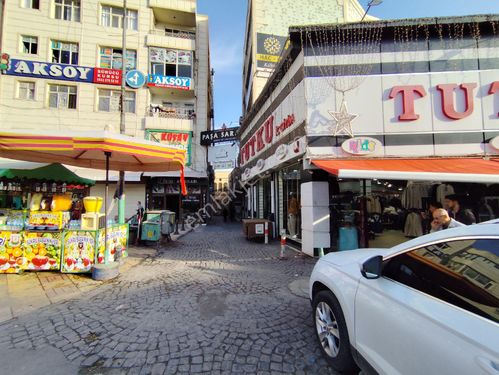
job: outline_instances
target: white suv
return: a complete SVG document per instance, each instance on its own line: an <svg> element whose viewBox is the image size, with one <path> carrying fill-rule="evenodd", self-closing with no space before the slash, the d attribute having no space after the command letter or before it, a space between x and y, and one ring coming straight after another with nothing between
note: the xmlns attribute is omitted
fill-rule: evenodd
<svg viewBox="0 0 499 375"><path fill-rule="evenodd" d="M389 249L363 249L329 254L319 260L310 278L310 294L317 337L323 353L332 367L340 372L357 373L359 366L366 374L436 374L440 375L473 374L499 374L499 224L482 224L440 231L420 237Z"/></svg>

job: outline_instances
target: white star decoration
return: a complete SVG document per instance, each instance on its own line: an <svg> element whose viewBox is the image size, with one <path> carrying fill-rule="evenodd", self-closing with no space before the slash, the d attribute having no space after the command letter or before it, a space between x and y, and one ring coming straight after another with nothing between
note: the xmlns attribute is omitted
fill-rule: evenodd
<svg viewBox="0 0 499 375"><path fill-rule="evenodd" d="M328 111L333 118L336 122L336 125L334 131L333 136L348 135L351 137L354 137L351 123L354 119L358 117L358 115L348 113L346 102L342 101L339 112Z"/></svg>

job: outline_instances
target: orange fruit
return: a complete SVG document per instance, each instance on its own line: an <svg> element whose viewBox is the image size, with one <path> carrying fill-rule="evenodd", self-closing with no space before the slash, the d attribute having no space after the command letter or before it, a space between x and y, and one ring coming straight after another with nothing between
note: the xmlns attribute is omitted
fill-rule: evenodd
<svg viewBox="0 0 499 375"><path fill-rule="evenodd" d="M24 258L21 257L17 258L16 262L18 265L22 265L23 263L23 259Z"/></svg>
<svg viewBox="0 0 499 375"><path fill-rule="evenodd" d="M17 247L15 248L14 249L12 254L16 257L18 257L22 256L23 252L21 248Z"/></svg>
<svg viewBox="0 0 499 375"><path fill-rule="evenodd" d="M32 250L33 254L37 255L39 251L37 247L33 247Z"/></svg>
<svg viewBox="0 0 499 375"><path fill-rule="evenodd" d="M47 250L46 252L45 248L41 248L40 250L39 248L38 255L43 256L45 256L47 254Z"/></svg>

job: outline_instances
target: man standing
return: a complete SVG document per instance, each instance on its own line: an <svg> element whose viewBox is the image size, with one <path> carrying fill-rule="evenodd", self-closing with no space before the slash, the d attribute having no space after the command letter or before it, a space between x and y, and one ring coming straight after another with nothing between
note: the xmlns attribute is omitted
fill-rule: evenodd
<svg viewBox="0 0 499 375"><path fill-rule="evenodd" d="M446 210L442 208L438 208L433 211L433 220L431 224L431 228L430 232L434 232L449 228L452 228L464 226L466 225L451 218Z"/></svg>
<svg viewBox="0 0 499 375"><path fill-rule="evenodd" d="M458 221L466 225L476 224L476 220L475 216L471 210L461 208L461 204L462 202L460 197L455 194L445 196L445 203L449 211L449 216L457 221Z"/></svg>

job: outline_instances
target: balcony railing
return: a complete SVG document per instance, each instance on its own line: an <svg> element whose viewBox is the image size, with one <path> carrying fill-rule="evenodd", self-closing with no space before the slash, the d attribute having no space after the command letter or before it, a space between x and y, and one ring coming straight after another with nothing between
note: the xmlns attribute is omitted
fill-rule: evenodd
<svg viewBox="0 0 499 375"><path fill-rule="evenodd" d="M147 116L151 117L166 118L179 119L194 120L196 117L195 111L192 109L187 109L183 107L175 106L170 106L156 105L152 104L147 111Z"/></svg>
<svg viewBox="0 0 499 375"><path fill-rule="evenodd" d="M150 34L162 36L172 37L185 39L194 40L196 39L196 34L197 33L188 31L173 29L171 29L167 28L163 30L159 29L154 29L149 31Z"/></svg>

